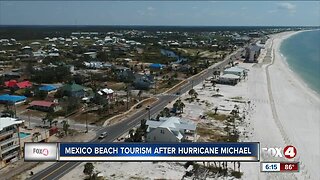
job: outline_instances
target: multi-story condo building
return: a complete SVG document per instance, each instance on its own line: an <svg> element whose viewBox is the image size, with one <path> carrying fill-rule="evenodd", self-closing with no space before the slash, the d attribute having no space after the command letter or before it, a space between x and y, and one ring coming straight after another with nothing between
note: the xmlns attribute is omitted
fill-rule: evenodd
<svg viewBox="0 0 320 180"><path fill-rule="evenodd" d="M14 118L6 117L4 118L0 118L0 168L4 167L8 163L13 160L17 160L19 158L20 152L20 146L18 134L19 132L19 125L23 123L23 121L20 121Z"/></svg>

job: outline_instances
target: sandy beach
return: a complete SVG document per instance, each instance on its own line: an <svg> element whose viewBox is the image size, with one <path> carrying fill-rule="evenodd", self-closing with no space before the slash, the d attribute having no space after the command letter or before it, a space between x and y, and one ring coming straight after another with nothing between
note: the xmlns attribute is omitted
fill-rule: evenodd
<svg viewBox="0 0 320 180"><path fill-rule="evenodd" d="M283 40L299 32L287 32L273 35L266 45L266 50L270 47L272 56L273 63L262 66L258 68L251 68L248 83L248 96L253 102L254 109L251 113L253 132L252 141L259 141L262 147L284 147L291 144L297 148L297 157L292 160L300 162L300 172L293 174L266 174L259 173L256 178L262 178L266 175L265 178L292 179L317 179L318 175L317 171L320 167L319 158L320 160L319 145L319 116L320 118L319 110L320 104L319 95L312 91L289 67L284 56L280 52L279 48ZM256 171L248 169L249 173L244 174L253 175ZM261 161L271 159L264 159L261 156Z"/></svg>
<svg viewBox="0 0 320 180"><path fill-rule="evenodd" d="M260 163L241 163L242 179L317 179L320 166L319 137L319 117L320 97L306 86L304 82L294 73L290 69L285 59L281 54L279 50L280 45L283 40L299 32L286 32L278 34L272 35L265 45L265 47L262 51L257 64L241 63L238 65L249 70L247 79L243 80L235 86L221 85L216 85L223 97L211 97L215 90L208 82L208 87L203 88L202 83L193 88L198 92L199 102L194 102L190 103L184 100L189 94L183 94L181 98L186 105L184 112L182 116L198 123L198 125L210 122L213 128L217 131L223 127L222 122L202 120L199 116L211 110L218 105L219 112L227 114L233 109L234 105L239 106L241 116L246 114L246 120L242 123L238 123L238 128L241 134L240 141L247 141L260 142L261 148L266 147L284 147L291 144L297 148L297 156L289 161L296 161L300 162L300 172L296 173L260 173ZM179 163L161 163L157 164L147 163L95 163L96 169L109 179L126 179L129 177L138 177L146 179L164 178L169 179L180 179L185 170ZM76 168L61 179L76 179L83 178L83 165ZM261 155L261 161L288 161L284 158L273 158ZM240 97L244 102L251 101L250 105L232 101L235 97ZM172 107L172 103L167 106ZM125 169L125 171L120 171L120 169Z"/></svg>
<svg viewBox="0 0 320 180"><path fill-rule="evenodd" d="M319 177L317 172L320 167L320 153L319 149L320 145L320 136L319 132L320 124L319 120L320 114L320 96L313 91L294 73L288 67L285 59L281 54L279 50L280 44L282 40L294 34L294 33L275 36L273 42L274 60L274 64L269 67L269 71L271 84L272 98L273 98L276 117L274 117L275 121L278 121L277 126L280 129L286 145L290 144L296 146L298 153L297 161L300 161L302 174L304 178L316 179Z"/></svg>

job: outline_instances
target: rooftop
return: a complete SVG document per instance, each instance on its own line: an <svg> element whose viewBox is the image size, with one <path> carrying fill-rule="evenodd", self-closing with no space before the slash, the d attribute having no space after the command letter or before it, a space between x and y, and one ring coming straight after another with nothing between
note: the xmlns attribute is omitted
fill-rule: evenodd
<svg viewBox="0 0 320 180"><path fill-rule="evenodd" d="M4 94L2 95L0 95L0 101L1 101L16 102L25 100L27 97L23 96L14 95Z"/></svg>
<svg viewBox="0 0 320 180"><path fill-rule="evenodd" d="M32 106L37 106L48 107L52 107L50 106L54 105L56 104L54 102L44 101L33 101L29 104Z"/></svg>
<svg viewBox="0 0 320 180"><path fill-rule="evenodd" d="M236 67L231 67L224 70L226 72L237 72L241 73L245 71L245 69L235 66Z"/></svg>
<svg viewBox="0 0 320 180"><path fill-rule="evenodd" d="M57 89L57 87L53 85L43 85L39 87L39 90L44 91L52 91Z"/></svg>
<svg viewBox="0 0 320 180"><path fill-rule="evenodd" d="M84 87L80 85L73 83L72 84L68 84L62 87L62 90L72 92L80 91L84 89Z"/></svg>
<svg viewBox="0 0 320 180"><path fill-rule="evenodd" d="M159 128L157 127L167 128L171 130L179 131L180 130L190 130L194 131L196 129L196 125L193 123L187 120L179 118L180 117L171 117L167 118L161 117L160 116L159 121L148 120L146 123L150 128Z"/></svg>
<svg viewBox="0 0 320 180"><path fill-rule="evenodd" d="M240 76L233 74L224 74L219 77L221 78L234 79L240 79Z"/></svg>
<svg viewBox="0 0 320 180"><path fill-rule="evenodd" d="M17 119L8 117L1 117L0 120L0 131L1 131L6 127L8 127L12 125L19 124L23 123L23 121L18 121Z"/></svg>

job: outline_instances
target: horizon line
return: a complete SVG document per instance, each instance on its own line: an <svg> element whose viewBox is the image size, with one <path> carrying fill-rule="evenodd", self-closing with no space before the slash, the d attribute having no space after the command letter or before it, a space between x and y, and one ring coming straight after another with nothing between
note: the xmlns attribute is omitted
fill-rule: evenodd
<svg viewBox="0 0 320 180"><path fill-rule="evenodd" d="M229 27L227 26L232 27L320 27L320 25L141 25L137 24L131 25L130 24L126 25L121 24L113 25L98 25L100 24L95 25L91 24L91 25L82 24L76 25L56 24L0 24L0 26L163 26L182 27Z"/></svg>

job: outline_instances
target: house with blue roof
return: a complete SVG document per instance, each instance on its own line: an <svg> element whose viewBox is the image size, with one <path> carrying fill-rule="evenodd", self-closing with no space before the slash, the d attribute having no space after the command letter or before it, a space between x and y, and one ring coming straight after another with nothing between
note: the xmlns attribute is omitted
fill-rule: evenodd
<svg viewBox="0 0 320 180"><path fill-rule="evenodd" d="M57 87L53 85L41 85L39 88L40 91L44 91L49 93L57 91L58 87Z"/></svg>
<svg viewBox="0 0 320 180"><path fill-rule="evenodd" d="M25 102L27 98L26 96L11 95L7 94L2 94L4 95L0 95L0 103L5 104L20 104Z"/></svg>
<svg viewBox="0 0 320 180"><path fill-rule="evenodd" d="M150 64L149 68L154 69L161 69L165 66L164 65L156 63L152 63L154 64Z"/></svg>

